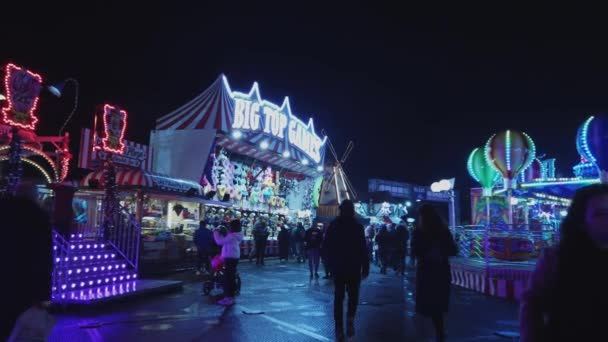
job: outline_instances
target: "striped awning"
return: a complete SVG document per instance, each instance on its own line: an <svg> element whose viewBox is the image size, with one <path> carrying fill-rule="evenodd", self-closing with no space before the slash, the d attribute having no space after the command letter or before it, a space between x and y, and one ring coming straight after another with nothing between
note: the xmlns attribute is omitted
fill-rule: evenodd
<svg viewBox="0 0 608 342"><path fill-rule="evenodd" d="M127 186L148 188L176 192L187 192L191 189L196 189L196 195L203 195L203 190L200 184L192 181L173 178L164 175L138 169L118 169L116 173L116 184L119 186ZM88 187L91 180L96 180L102 185L104 181L104 169L100 169L88 174L80 183L81 186Z"/></svg>

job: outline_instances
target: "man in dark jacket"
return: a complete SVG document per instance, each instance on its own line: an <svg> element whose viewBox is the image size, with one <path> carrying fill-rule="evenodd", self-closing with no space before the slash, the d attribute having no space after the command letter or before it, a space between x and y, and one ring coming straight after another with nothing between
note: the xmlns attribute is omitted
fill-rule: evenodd
<svg viewBox="0 0 608 342"><path fill-rule="evenodd" d="M320 259L320 252L321 244L323 240L322 232L318 226L316 222L313 222L313 226L305 232L305 246L308 257L309 264L310 278L312 281L314 273L314 277L319 278L318 271Z"/></svg>
<svg viewBox="0 0 608 342"><path fill-rule="evenodd" d="M334 277L335 292L334 305L334 315L336 331L336 338L340 341L344 340L343 303L346 291L348 295L347 328L347 334L350 338L355 334L354 319L357 307L361 280L366 279L369 274L369 260L363 226L355 220L354 203L349 200L344 200L340 206L340 214L331 224L327 232L323 247L328 260L330 271Z"/></svg>
<svg viewBox="0 0 608 342"><path fill-rule="evenodd" d="M267 227L266 219L262 218L255 225L253 230L253 234L255 246L256 256L256 265L264 265L264 259L267 241L269 234L268 225Z"/></svg>
<svg viewBox="0 0 608 342"><path fill-rule="evenodd" d="M402 216L400 224L396 227L397 237L397 261L398 265L397 272L404 276L406 266L405 268L406 262L407 248L409 237L409 232L407 228L406 217Z"/></svg>
<svg viewBox="0 0 608 342"><path fill-rule="evenodd" d="M194 242L197 248L198 253L197 268L197 275L201 275L201 271L206 272L210 272L210 254L211 254L214 241L213 240L213 235L212 231L207 228L207 220L204 221L200 221L199 227L196 231L194 237Z"/></svg>

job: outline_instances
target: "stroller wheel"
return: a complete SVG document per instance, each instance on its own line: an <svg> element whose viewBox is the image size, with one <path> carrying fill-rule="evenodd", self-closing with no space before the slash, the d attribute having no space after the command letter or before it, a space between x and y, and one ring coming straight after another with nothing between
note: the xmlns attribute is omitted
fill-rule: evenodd
<svg viewBox="0 0 608 342"><path fill-rule="evenodd" d="M235 277L236 287L235 285L236 293L236 294L240 294L241 286L241 279L238 273L237 273Z"/></svg>

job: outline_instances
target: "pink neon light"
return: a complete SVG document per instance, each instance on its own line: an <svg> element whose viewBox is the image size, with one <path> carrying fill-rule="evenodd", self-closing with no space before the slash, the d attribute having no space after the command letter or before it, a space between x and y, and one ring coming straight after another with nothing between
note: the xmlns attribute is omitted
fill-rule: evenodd
<svg viewBox="0 0 608 342"><path fill-rule="evenodd" d="M69 169L69 164L72 156L68 153L65 153L61 162L61 177L60 181L64 181L67 176ZM68 151L63 151L66 152Z"/></svg>
<svg viewBox="0 0 608 342"><path fill-rule="evenodd" d="M11 111L15 111L15 107L12 101L13 98L11 88L9 85L9 81L13 73L19 71L25 71L29 75L34 78L42 85L42 77L39 75L23 69L11 63L6 66L6 73L4 81L7 99L8 103L8 107L2 109L4 122L12 126L16 126L21 128L26 129L34 130L38 119L34 114L37 108L39 97L40 96L36 96L31 107L27 113L31 122L28 126L14 121L8 118Z"/></svg>
<svg viewBox="0 0 608 342"><path fill-rule="evenodd" d="M104 137L102 140L104 150L115 153L119 154L123 154L125 149L124 136L126 131L127 123L127 112L118 108L118 107L106 104L104 107L103 117L104 131ZM118 111L123 117L124 122L120 133L120 137L118 143L120 148L113 148L108 145L109 135L108 122L108 116L114 111Z"/></svg>

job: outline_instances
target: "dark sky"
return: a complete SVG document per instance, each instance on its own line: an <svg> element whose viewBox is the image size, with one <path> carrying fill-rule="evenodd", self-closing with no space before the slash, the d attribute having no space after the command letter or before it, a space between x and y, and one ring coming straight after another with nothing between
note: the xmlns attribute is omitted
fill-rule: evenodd
<svg viewBox="0 0 608 342"><path fill-rule="evenodd" d="M122 106L130 112L128 139L146 143L156 118L180 106L205 89L221 72L227 75L233 89L248 91L253 81L259 81L262 97L280 103L285 95L290 97L292 108L303 120L312 115L318 130L325 128L340 154L350 139L355 141L355 149L344 167L362 191L369 176L429 184L440 178L456 176L458 186L471 184L464 165L469 152L484 143L492 133L506 128L524 130L536 141L538 151L558 158L558 171L568 176L577 158L574 141L577 127L589 113L608 110L608 47L602 21L555 15L546 9L522 16L495 8L483 13L462 9L434 9L375 7L316 7L307 2L295 6L289 2L263 8L259 4L230 2L224 7L163 1L162 6L86 5L76 8L49 2L43 7L28 3L29 8L7 9L2 16L0 62L13 61L42 74L50 82L72 76L80 81L81 99L77 115L67 128L77 140L81 126L91 126L94 106L108 101ZM55 133L72 106L70 90L61 100L44 93L40 106L41 133Z"/></svg>

